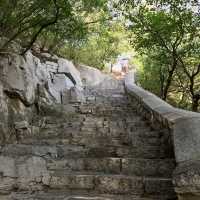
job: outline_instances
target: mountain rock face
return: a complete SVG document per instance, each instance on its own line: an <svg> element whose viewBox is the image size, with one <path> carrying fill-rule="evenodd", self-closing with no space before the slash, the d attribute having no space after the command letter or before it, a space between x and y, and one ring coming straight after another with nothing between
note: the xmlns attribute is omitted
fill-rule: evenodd
<svg viewBox="0 0 200 200"><path fill-rule="evenodd" d="M4 144L8 141L17 139L16 132L19 126L14 124L21 124L19 129L29 129L34 118L41 114L48 112L54 112L53 110L59 112L63 112L62 105L71 103L71 101L76 102L80 102L85 101L83 93L83 86L80 72L76 68L72 62L65 59L54 56L47 53L42 53L35 57L30 51L23 57L16 54L1 54L0 57L0 143Z"/></svg>
<svg viewBox="0 0 200 200"><path fill-rule="evenodd" d="M89 66L83 65L78 65L78 70L80 71L80 75L83 82L83 84L87 85L88 86L94 86L99 84L102 83L105 78L105 75L101 73L102 72L97 69L93 68Z"/></svg>

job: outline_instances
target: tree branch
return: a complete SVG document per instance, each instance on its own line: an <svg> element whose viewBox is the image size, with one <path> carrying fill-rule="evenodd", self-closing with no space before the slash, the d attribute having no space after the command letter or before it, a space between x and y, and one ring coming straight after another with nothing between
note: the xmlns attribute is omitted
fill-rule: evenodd
<svg viewBox="0 0 200 200"><path fill-rule="evenodd" d="M37 38L43 30L49 26L50 26L56 23L59 17L59 13L60 9L57 4L57 0L53 0L55 7L56 10L55 17L53 20L46 23L42 25L39 29L35 34L29 44L26 48L21 54L23 55L30 49L37 39Z"/></svg>

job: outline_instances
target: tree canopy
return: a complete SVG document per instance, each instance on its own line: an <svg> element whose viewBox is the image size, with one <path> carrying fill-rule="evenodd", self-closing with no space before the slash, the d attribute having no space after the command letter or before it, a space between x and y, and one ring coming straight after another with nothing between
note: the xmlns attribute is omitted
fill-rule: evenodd
<svg viewBox="0 0 200 200"><path fill-rule="evenodd" d="M40 37L44 39L45 38L55 44L56 42L65 40L69 38L76 37L83 37L84 32L87 30L87 24L85 21L90 13L95 12L101 9L106 9L106 1L102 0L30 0L0 0L0 37L5 38L4 42L1 42L1 49L5 49L13 41L18 41L24 48L22 53L24 53L29 49L30 49L34 42Z"/></svg>
<svg viewBox="0 0 200 200"><path fill-rule="evenodd" d="M21 48L19 53L24 54L36 43L40 46L41 51L47 51L51 53L55 53L79 63L83 63L101 69L105 68L105 63L111 62L113 63L117 56L124 52L130 51L136 53L135 62L139 63L138 69L139 75L139 82L142 87L151 91L163 99L177 106L198 112L200 100L200 12L199 0L0 0L0 52L8 49L15 41Z"/></svg>
<svg viewBox="0 0 200 200"><path fill-rule="evenodd" d="M162 99L170 101L180 106L188 104L191 104L191 109L197 112L200 98L199 78L200 78L200 56L199 52L200 48L199 38L200 34L200 18L198 1L186 0L155 0L148 0L144 1L120 1L115 6L120 10L123 15L129 22L132 33L132 44L135 49L141 56L143 64L143 68L141 71L141 83L145 88L149 89L159 95ZM148 84L150 80L152 84Z"/></svg>

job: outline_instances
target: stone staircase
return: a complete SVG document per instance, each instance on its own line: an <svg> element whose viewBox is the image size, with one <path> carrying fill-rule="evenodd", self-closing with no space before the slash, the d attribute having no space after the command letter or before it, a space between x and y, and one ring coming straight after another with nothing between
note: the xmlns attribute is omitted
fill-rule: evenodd
<svg viewBox="0 0 200 200"><path fill-rule="evenodd" d="M172 172L175 167L174 155L170 136L166 130L153 130L135 111L128 99L123 89L123 83L119 81L116 88L106 89L102 87L90 89L86 89L86 103L82 104L72 104L77 111L72 117L66 118L51 116L45 116L42 118L43 122L39 132L28 136L14 144L9 144L1 148L0 163L7 163L3 166L8 166L0 176L0 199L5 200L111 200L175 200L176 198L172 183Z"/></svg>

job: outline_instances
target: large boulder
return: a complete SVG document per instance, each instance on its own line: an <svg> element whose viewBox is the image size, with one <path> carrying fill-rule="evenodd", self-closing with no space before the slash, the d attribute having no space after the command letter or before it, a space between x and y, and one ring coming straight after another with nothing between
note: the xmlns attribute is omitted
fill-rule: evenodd
<svg viewBox="0 0 200 200"><path fill-rule="evenodd" d="M73 87L70 89L71 99L70 98L71 102L75 102L76 104L76 102L80 103L85 102L85 98L82 88L78 87Z"/></svg>
<svg viewBox="0 0 200 200"><path fill-rule="evenodd" d="M55 98L57 103L62 103L62 99L63 93L64 92L67 90L68 90L73 87L74 87L74 85L71 80L67 77L66 76L65 74L57 74L53 75L53 76L51 80L48 80L48 85L50 94Z"/></svg>
<svg viewBox="0 0 200 200"><path fill-rule="evenodd" d="M76 68L72 62L62 58L59 58L58 61L58 65L59 65L58 69L58 73L64 74L69 77L74 84L75 85L79 86L77 87L82 87L82 82L80 77L80 73Z"/></svg>
<svg viewBox="0 0 200 200"><path fill-rule="evenodd" d="M29 63L29 66L33 66L31 67L35 69L36 80L37 78L36 82L41 84L45 83L49 78L50 80L50 72L47 68L46 64L41 62L40 59L34 56L32 58L32 62Z"/></svg>
<svg viewBox="0 0 200 200"><path fill-rule="evenodd" d="M83 83L88 86L95 86L99 84L104 81L105 76L101 71L95 68L84 65L79 65L78 68Z"/></svg>
<svg viewBox="0 0 200 200"><path fill-rule="evenodd" d="M26 106L30 106L35 102L37 94L37 89L38 85L43 85L48 84L47 88L48 92L54 99L57 103L62 103L61 98L63 90L68 90L72 87L77 86L81 88L82 84L79 71L75 67L72 62L69 61L62 58L58 58L58 63L52 61L48 61L43 62L37 57L33 56L31 52L28 52L24 58L16 54L8 55L8 57L2 57L0 65L1 67L1 79L3 83L4 90L10 98L19 98ZM46 98L50 98L47 95Z"/></svg>
<svg viewBox="0 0 200 200"><path fill-rule="evenodd" d="M2 57L1 62L2 74L1 74L4 87L4 91L6 92L8 96L15 98L19 98L25 105L30 105L34 103L35 95L35 89L34 74L33 70L24 59L24 58L16 54L11 54L13 55L8 55L8 57Z"/></svg>

